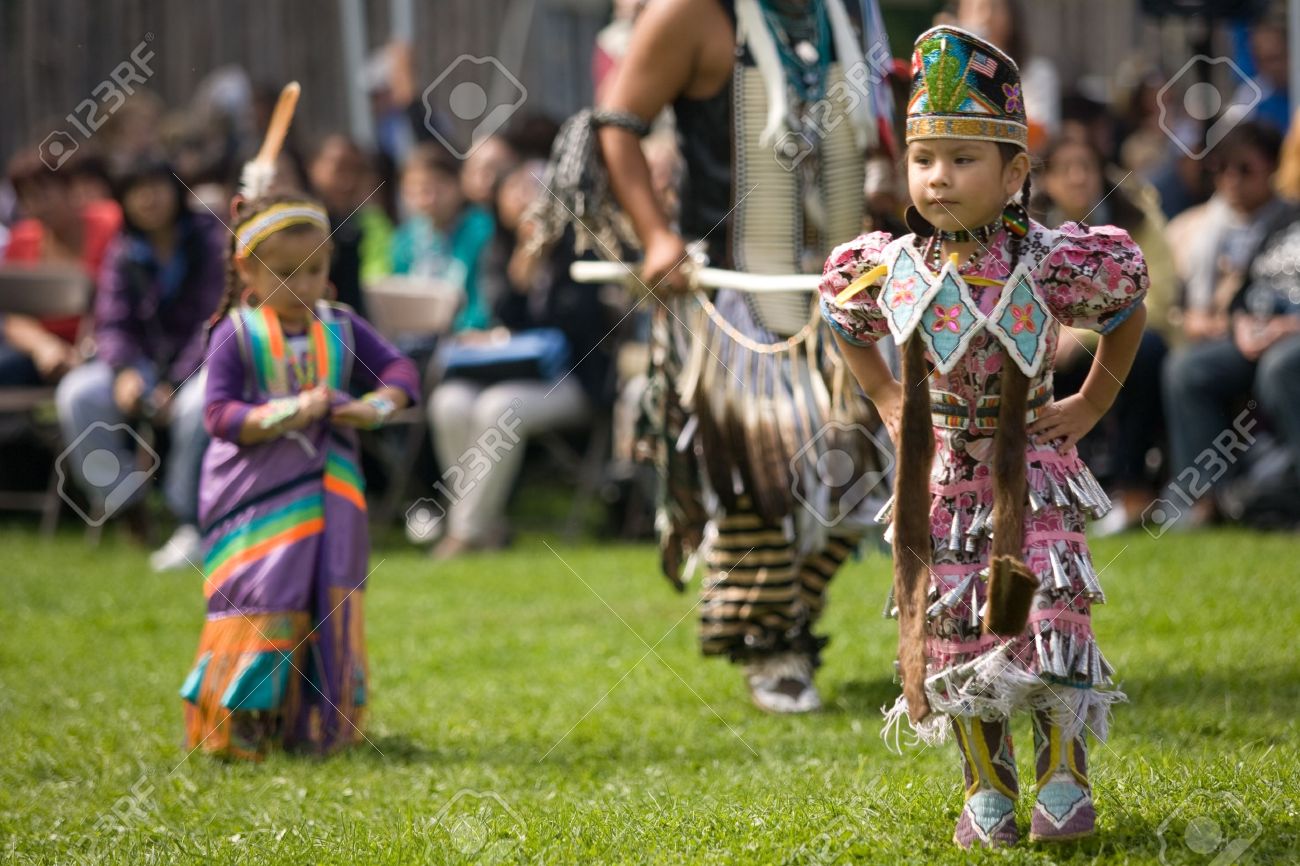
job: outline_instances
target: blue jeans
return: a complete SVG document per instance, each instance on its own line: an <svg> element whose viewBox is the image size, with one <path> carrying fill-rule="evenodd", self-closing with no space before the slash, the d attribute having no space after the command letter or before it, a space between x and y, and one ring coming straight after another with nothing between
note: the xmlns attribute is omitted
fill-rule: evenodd
<svg viewBox="0 0 1300 866"><path fill-rule="evenodd" d="M25 353L4 342L0 338L0 387L37 386L42 384L42 379L31 357Z"/></svg>
<svg viewBox="0 0 1300 866"><path fill-rule="evenodd" d="M1192 467L1199 454L1213 447L1217 437L1234 427L1229 412L1231 406L1253 394L1300 467L1300 335L1283 339L1265 351L1257 362L1244 358L1230 338L1193 345L1167 359L1164 372L1166 415L1171 441L1171 476L1177 478L1180 471Z"/></svg>
<svg viewBox="0 0 1300 866"><path fill-rule="evenodd" d="M68 449L60 457L67 474L77 482L94 507L115 512L144 494L143 481L154 472L138 470L137 457L144 444L132 430L113 399L114 372L108 364L93 360L69 372L57 387L56 400L60 424ZM168 508L180 523L196 524L199 480L203 455L209 439L203 424L206 374L203 368L180 386L169 407L170 450L163 471L162 489ZM157 374L151 365L139 367L149 390L157 383Z"/></svg>

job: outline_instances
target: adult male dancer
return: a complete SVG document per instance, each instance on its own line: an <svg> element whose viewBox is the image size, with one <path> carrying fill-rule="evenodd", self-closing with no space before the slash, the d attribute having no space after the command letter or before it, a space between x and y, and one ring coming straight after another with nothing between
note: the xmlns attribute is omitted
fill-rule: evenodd
<svg viewBox="0 0 1300 866"><path fill-rule="evenodd" d="M875 131L865 86L869 75L842 0L654 0L638 20L628 50L596 121L611 190L630 219L644 252L642 280L670 299L656 308L655 446L665 488L659 520L665 572L680 587L685 557L705 564L700 638L703 652L741 662L753 701L765 711L787 713L814 711L822 703L812 680L825 639L812 635L812 625L824 609L827 584L858 543L870 516L883 456L867 429L868 413L831 342L817 324L811 294L795 291L750 293L723 288L712 297L687 297L686 238L700 239L711 265L750 274L817 274L830 248L858 234L862 221L865 150ZM674 228L658 204L636 132L671 104L685 167L679 228Z"/></svg>

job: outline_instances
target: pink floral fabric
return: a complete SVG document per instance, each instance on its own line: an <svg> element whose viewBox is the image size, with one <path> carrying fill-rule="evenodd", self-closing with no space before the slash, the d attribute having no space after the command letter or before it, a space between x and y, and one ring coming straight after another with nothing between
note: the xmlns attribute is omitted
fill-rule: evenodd
<svg viewBox="0 0 1300 866"><path fill-rule="evenodd" d="M1078 671L1078 676L1056 677L1080 688L1098 684L1089 614L1092 601L1082 570L1092 567L1084 534L1087 512L1075 496L1063 506L1060 493L1088 473L1074 448L1059 452L1056 443L1031 438L1027 453L1029 485L1045 503L1037 512L1026 507L1024 560L1041 580L1028 632L1010 643L1012 661L1022 672L1047 677L1046 667ZM969 662L1004 641L979 633L979 610L985 599L986 579L979 573L987 567L990 542L986 534L967 544L967 531L993 500L992 434L977 431L973 423L964 429L935 428L936 453L932 477L932 600L972 577L962 600L935 613L929 623L928 660L931 674ZM1149 284L1143 254L1124 231L1111 227L1085 228L1070 223L1055 232L1033 222L1020 247L1038 294L1052 314L1045 327L1048 361L1030 386L1050 385L1052 363L1062 325L1084 327L1107 333L1127 317L1143 297ZM911 235L896 239L876 231L835 248L826 264L821 286L823 317L849 342L865 346L890 333L876 299L879 283L840 305L834 298L860 275L880 263L892 260L898 243L920 243ZM1005 349L983 329L974 338L960 363L948 375L932 374L929 387L958 395L971 407L981 396L999 393ZM970 274L1005 281L1016 265L1016 241L1002 230ZM971 293L986 316L998 302L1002 286L974 286ZM1064 661L1043 665L1059 642ZM960 543L953 549L954 518Z"/></svg>

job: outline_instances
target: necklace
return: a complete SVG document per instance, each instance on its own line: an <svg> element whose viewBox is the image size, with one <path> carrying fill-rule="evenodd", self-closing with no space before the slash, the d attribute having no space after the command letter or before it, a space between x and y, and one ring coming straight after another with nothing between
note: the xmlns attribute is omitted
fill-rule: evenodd
<svg viewBox="0 0 1300 866"><path fill-rule="evenodd" d="M934 236L940 240L952 243L961 243L976 241L984 245L988 243L1002 226L1002 221L1000 217L989 223L971 230L961 229L953 231L935 229Z"/></svg>
<svg viewBox="0 0 1300 866"><path fill-rule="evenodd" d="M301 354L291 345L287 353L290 357L294 375L300 390L315 386L317 377L315 354L313 350L313 335L310 331L306 334L300 335L296 338L305 342ZM286 341L293 339L286 337Z"/></svg>
<svg viewBox="0 0 1300 866"><path fill-rule="evenodd" d="M927 241L923 255L923 259L932 272L937 275L942 268L943 264L942 248L937 233ZM959 265L956 270L959 274L963 271L968 270L975 265L985 250L984 246L978 246L970 255L965 262Z"/></svg>
<svg viewBox="0 0 1300 866"><path fill-rule="evenodd" d="M780 3L776 0L760 0L759 4L769 29L773 32L789 85L804 102L813 102L825 96L826 78L830 60L831 38L828 14L823 0L809 0L804 4L793 5Z"/></svg>

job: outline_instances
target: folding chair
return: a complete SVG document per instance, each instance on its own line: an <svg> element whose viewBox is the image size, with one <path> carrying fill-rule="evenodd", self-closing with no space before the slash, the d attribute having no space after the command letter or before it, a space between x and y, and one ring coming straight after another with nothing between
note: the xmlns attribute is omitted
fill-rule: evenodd
<svg viewBox="0 0 1300 866"><path fill-rule="evenodd" d="M91 280L80 268L73 266L40 265L36 266L7 266L0 269L0 314L27 315L41 319L84 315L88 308L93 288ZM54 386L30 386L0 387L0 415L14 424L9 440L29 433L56 455L63 446L54 405ZM41 531L44 536L52 534L56 526L61 504L57 473L52 462L45 492L10 490L0 491L0 509L38 512L42 515Z"/></svg>
<svg viewBox="0 0 1300 866"><path fill-rule="evenodd" d="M464 292L460 287L437 279L394 274L363 288L369 320L386 339L400 345L413 339L440 336L449 332L455 316L464 302ZM428 429L425 408L421 405L409 407L395 414L389 421L389 427L403 427L403 435L395 448L379 436L367 437L372 446L369 450L383 467L388 484L383 497L372 512L373 520L384 525L393 520L408 491L412 478L411 468L418 458L420 448L426 447ZM427 400L433 384L428 375L422 375L422 403Z"/></svg>

